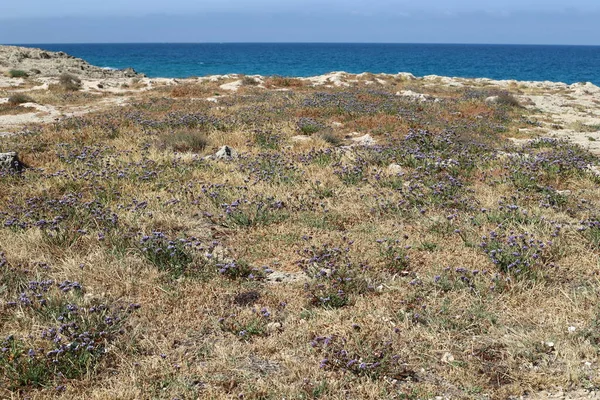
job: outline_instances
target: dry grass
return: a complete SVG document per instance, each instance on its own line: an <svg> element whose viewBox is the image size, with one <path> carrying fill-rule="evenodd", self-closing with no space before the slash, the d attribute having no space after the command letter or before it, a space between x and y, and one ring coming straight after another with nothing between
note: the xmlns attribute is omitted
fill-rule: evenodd
<svg viewBox="0 0 600 400"><path fill-rule="evenodd" d="M435 397L503 399L555 386L580 388L600 385L593 368L598 364L600 314L597 271L600 254L597 220L600 201L600 186L580 165L597 159L562 142L540 142L522 149L511 147L503 136L520 125L525 109L485 104L484 99L466 99L458 92L441 101L416 102L387 91L386 86L332 89L303 87L302 92L258 90L229 95L214 103L189 99L212 94L213 86L185 84L165 91L142 93L129 105L42 127L35 135L1 139L0 150L16 149L31 167L20 174L0 173L0 337L11 335L23 341L25 354L0 355L0 396L43 398L224 398L422 399ZM20 376L42 374L26 367L34 362L49 362L42 351L53 344L41 337L42 330L63 325L68 303L83 308L102 303L123 320L118 330L96 339L102 355L74 362L85 371L69 378L50 373L41 386L6 373L20 359L24 368ZM340 130L374 134L379 146L340 148L336 139L342 132L317 134L307 142L291 142L301 118L310 117L325 126L336 120L345 124ZM536 255L525 256L513 269L484 251L492 243L514 250L502 240L512 232L530 235L544 244ZM233 160L206 160L199 156L227 144L241 154ZM298 278L289 282L269 282L270 270ZM69 280L82 286L65 293L53 285ZM90 331L108 328L79 312ZM53 281L49 291L35 291L29 282ZM268 78L265 87L285 87L280 78ZM59 306L56 312L41 304L35 294ZM388 164L400 164L403 173L389 172ZM491 231L501 236L494 243Z"/></svg>

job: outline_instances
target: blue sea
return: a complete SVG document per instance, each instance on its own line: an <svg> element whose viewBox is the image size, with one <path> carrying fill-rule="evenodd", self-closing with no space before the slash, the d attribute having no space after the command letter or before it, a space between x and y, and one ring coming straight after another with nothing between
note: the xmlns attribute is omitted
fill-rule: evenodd
<svg viewBox="0 0 600 400"><path fill-rule="evenodd" d="M410 72L417 76L433 74L445 76L468 77L483 77L495 79L544 80L571 83L589 81L600 85L600 46L501 45L443 44L387 44L291 43L208 43L194 44L159 43L155 44L31 44L25 46L42 48L52 51L63 51L101 67L120 68L131 67L151 77L186 77L233 73L290 76L313 76L333 71L385 73Z"/></svg>

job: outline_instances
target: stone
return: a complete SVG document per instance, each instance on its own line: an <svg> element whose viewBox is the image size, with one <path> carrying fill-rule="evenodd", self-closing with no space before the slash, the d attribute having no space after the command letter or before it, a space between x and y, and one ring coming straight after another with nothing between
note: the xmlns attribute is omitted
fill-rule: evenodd
<svg viewBox="0 0 600 400"><path fill-rule="evenodd" d="M267 275L266 280L267 282L276 283L286 283L303 282L309 280L305 273L296 273L288 272L274 271Z"/></svg>
<svg viewBox="0 0 600 400"><path fill-rule="evenodd" d="M226 145L224 145L215 153L214 158L219 159L225 159L229 160L232 159L237 158L238 154L237 151L230 147Z"/></svg>
<svg viewBox="0 0 600 400"><path fill-rule="evenodd" d="M453 355L451 353L447 352L445 353L444 353L441 359L442 362L447 363L451 363L455 360Z"/></svg>
<svg viewBox="0 0 600 400"><path fill-rule="evenodd" d="M593 175L600 177L600 168L599 166L589 165L587 167L589 172Z"/></svg>
<svg viewBox="0 0 600 400"><path fill-rule="evenodd" d="M409 90L402 90L404 91L397 92L396 95L399 96L406 97L416 101L424 102L428 100L428 98L425 94L417 93L413 91Z"/></svg>
<svg viewBox="0 0 600 400"><path fill-rule="evenodd" d="M0 170L5 170L7 169L19 171L23 169L24 165L19 159L16 152L9 152L5 153L0 153Z"/></svg>
<svg viewBox="0 0 600 400"><path fill-rule="evenodd" d="M372 146L376 144L376 142L374 138L370 135L369 134L365 134L365 135L351 139L354 143L354 145L363 146Z"/></svg>
<svg viewBox="0 0 600 400"><path fill-rule="evenodd" d="M499 98L499 96L490 96L485 99L485 103L492 104L497 103Z"/></svg>
<svg viewBox="0 0 600 400"><path fill-rule="evenodd" d="M278 322L270 322L272 323L268 323L266 327L267 332L271 334L274 333L282 331L282 324Z"/></svg>
<svg viewBox="0 0 600 400"><path fill-rule="evenodd" d="M297 135L292 137L291 136L291 140L295 142L306 142L311 140L313 139L309 136L305 135Z"/></svg>
<svg viewBox="0 0 600 400"><path fill-rule="evenodd" d="M416 80L417 78L411 73L403 72L399 72L397 75L397 77L403 80Z"/></svg>
<svg viewBox="0 0 600 400"><path fill-rule="evenodd" d="M403 169L400 165L393 163L395 164L390 164L387 168L387 172L392 175L398 175L403 173Z"/></svg>

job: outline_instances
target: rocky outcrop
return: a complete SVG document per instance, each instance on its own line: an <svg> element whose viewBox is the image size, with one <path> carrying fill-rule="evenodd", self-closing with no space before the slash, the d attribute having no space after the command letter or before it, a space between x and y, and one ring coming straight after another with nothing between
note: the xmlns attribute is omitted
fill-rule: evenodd
<svg viewBox="0 0 600 400"><path fill-rule="evenodd" d="M84 78L102 79L107 78L128 78L145 77L131 68L120 70L113 70L94 66L79 58L74 57L63 52L53 52L35 48L29 48L13 46L0 46L0 73L12 70L20 70L25 72L30 76L42 76L49 77L58 76L63 73L69 73Z"/></svg>

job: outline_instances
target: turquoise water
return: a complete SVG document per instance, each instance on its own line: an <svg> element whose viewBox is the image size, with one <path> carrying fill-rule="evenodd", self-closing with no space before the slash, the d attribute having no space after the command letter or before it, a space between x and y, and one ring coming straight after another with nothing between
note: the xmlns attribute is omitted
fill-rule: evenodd
<svg viewBox="0 0 600 400"><path fill-rule="evenodd" d="M292 76L313 76L333 71L387 73L410 72L418 76L433 74L447 76L470 77L485 77L495 79L546 80L570 83L588 81L600 85L600 46L492 45L430 44L345 44L225 43L205 43L201 44L44 44L26 45L32 47L40 47L53 51L63 51L86 60L92 64L104 67L120 68L131 67L151 77L183 77L233 73Z"/></svg>

